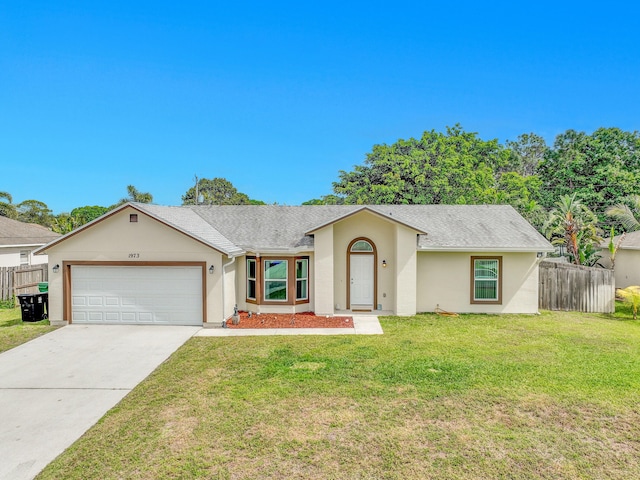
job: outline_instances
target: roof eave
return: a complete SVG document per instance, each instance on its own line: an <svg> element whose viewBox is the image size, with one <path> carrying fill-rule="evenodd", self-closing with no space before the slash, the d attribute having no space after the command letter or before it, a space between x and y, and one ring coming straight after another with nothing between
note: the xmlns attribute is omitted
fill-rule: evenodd
<svg viewBox="0 0 640 480"><path fill-rule="evenodd" d="M259 254L260 256L265 255L296 255L304 253L309 253L314 251L314 246L303 246L305 247L282 248L277 248L267 247L263 248L253 247L245 247L246 254Z"/></svg>
<svg viewBox="0 0 640 480"><path fill-rule="evenodd" d="M554 252L555 248L543 247L501 247L497 246L491 247L482 247L464 246L462 247L418 247L418 252L494 252L525 253L550 252Z"/></svg>
<svg viewBox="0 0 640 480"><path fill-rule="evenodd" d="M39 242L41 243L37 243L17 244L12 244L0 245L0 248L13 248L32 247L41 246L45 245L45 242Z"/></svg>

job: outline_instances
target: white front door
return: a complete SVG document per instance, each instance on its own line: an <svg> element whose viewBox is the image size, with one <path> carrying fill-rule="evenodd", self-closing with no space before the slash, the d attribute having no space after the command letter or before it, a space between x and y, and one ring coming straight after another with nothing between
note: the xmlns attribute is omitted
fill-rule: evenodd
<svg viewBox="0 0 640 480"><path fill-rule="evenodd" d="M363 306L373 308L374 298L374 255L358 254L352 254L350 257L350 302L351 308Z"/></svg>

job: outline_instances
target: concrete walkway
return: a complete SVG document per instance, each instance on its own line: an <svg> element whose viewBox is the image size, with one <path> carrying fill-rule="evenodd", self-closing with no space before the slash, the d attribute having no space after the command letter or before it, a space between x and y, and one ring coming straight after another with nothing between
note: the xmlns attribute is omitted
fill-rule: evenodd
<svg viewBox="0 0 640 480"><path fill-rule="evenodd" d="M355 334L362 335L367 335L384 334L377 316L373 315L352 315L354 326L353 328L284 328L262 329L242 329L220 328L209 328L200 330L195 336L208 336L221 337L244 336L263 336L286 335L351 335Z"/></svg>
<svg viewBox="0 0 640 480"><path fill-rule="evenodd" d="M200 327L101 325L80 326L69 325L0 354L0 480L31 479L83 434L186 341L198 331Z"/></svg>

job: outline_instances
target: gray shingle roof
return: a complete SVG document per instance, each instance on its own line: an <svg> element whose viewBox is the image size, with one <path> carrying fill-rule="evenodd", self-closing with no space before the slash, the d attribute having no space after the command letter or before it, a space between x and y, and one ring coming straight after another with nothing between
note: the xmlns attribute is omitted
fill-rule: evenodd
<svg viewBox="0 0 640 480"><path fill-rule="evenodd" d="M229 256L234 256L249 252L267 253L272 252L293 253L313 250L314 241L313 232L318 229L361 211L369 211L415 230L417 237L417 249L427 251L553 251L551 244L543 237L510 206L494 205L391 205L289 206L267 205L219 206L179 206L174 207L143 204L127 204L104 216L111 215L129 205ZM100 222L105 217L101 217L51 244L54 245L81 230ZM37 250L43 253L50 245Z"/></svg>
<svg viewBox="0 0 640 480"><path fill-rule="evenodd" d="M0 216L0 246L6 247L16 245L43 245L61 236L42 226L35 224L25 223Z"/></svg>
<svg viewBox="0 0 640 480"><path fill-rule="evenodd" d="M621 249L636 250L640 250L640 231L631 232L625 233L623 240L619 247ZM608 248L609 242L609 238L606 238L600 245L601 248ZM620 238L619 234L618 236L614 236L614 243L617 244Z"/></svg>
<svg viewBox="0 0 640 480"><path fill-rule="evenodd" d="M320 227L331 223L361 210L366 209L415 229L417 233L426 232L418 237L418 248L424 250L477 250L528 251L554 251L549 242L541 235L510 206L497 205L404 205L334 206L284 206L270 205L258 206L249 205L245 206L201 206L181 207L191 209L233 243L245 250L264 252L271 250L303 250L313 246L313 237L307 234Z"/></svg>
<svg viewBox="0 0 640 480"><path fill-rule="evenodd" d="M187 234L216 249L230 256L240 255L244 251L233 243L216 229L213 224L206 221L189 207L182 207L176 206L170 207L145 204L134 204L137 208Z"/></svg>

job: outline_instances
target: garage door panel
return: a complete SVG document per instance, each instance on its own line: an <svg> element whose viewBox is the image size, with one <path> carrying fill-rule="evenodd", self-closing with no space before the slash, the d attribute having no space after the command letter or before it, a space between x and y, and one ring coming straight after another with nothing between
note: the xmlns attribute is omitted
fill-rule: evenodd
<svg viewBox="0 0 640 480"><path fill-rule="evenodd" d="M116 323L129 324L202 325L202 267L104 266L72 265L72 321L76 323Z"/></svg>
<svg viewBox="0 0 640 480"><path fill-rule="evenodd" d="M95 296L91 296L87 298L88 302L88 306L103 306L103 297L101 296L99 297Z"/></svg>
<svg viewBox="0 0 640 480"><path fill-rule="evenodd" d="M73 296L72 299L72 306L85 306L87 303L87 298L85 297L77 296Z"/></svg>
<svg viewBox="0 0 640 480"><path fill-rule="evenodd" d="M105 305L108 306L112 306L119 307L120 305L120 298L111 296L107 296L106 298L105 296Z"/></svg>

